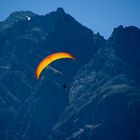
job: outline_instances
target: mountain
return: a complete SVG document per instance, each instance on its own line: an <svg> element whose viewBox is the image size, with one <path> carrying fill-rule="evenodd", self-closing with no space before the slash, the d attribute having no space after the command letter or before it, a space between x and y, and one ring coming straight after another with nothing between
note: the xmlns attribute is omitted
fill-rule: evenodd
<svg viewBox="0 0 140 140"><path fill-rule="evenodd" d="M140 53L139 49L140 43L140 29L133 27L128 27L124 28L120 26L114 29L112 35L107 41L106 47L99 49L90 61L80 69L74 78L73 83L70 90L70 104L62 114L48 139L52 140L55 139L78 140L86 140L84 139L93 140L125 140L123 139L132 140L139 140L140 138L140 99L140 77L139 70L140 62L138 58Z"/></svg>
<svg viewBox="0 0 140 140"><path fill-rule="evenodd" d="M83 140L87 139L92 140L125 140L140 140L140 135L140 77L139 71L140 65L140 29L132 26L128 27L119 26L115 28L110 38L106 40L98 33L96 34L92 31L78 22L61 8L58 8L57 10L45 15L38 15L28 11L23 11L15 12L9 16L6 20L0 23L0 109L0 139L5 140ZM35 71L38 64L43 58L52 53L61 51L65 51L71 53L76 57L76 61L67 60L65 61L60 60L54 63L47 69L43 72L39 80L35 80ZM66 80L67 88L63 89L64 79L55 71L60 71L64 76Z"/></svg>
<svg viewBox="0 0 140 140"><path fill-rule="evenodd" d="M57 10L48 14L44 16L40 16L30 12L26 12L22 11L11 14L5 21L1 22L0 43L1 48L0 49L0 90L1 88L0 97L0 115L0 125L1 123L0 136L1 140L8 139L30 139L39 140L47 136L61 114L69 102L68 98L71 85L73 77L81 66L90 60L93 55L98 49L100 45L106 43L103 37L99 35L96 35L90 30L79 23L72 17L64 12L63 8L58 8ZM35 71L38 64L41 60L49 54L60 51L64 51L68 52L72 54L76 57L77 61L74 62L69 60L65 61L59 61L59 64L54 62L51 66L54 68L46 69L43 74L41 80L36 81L35 76ZM67 89L63 88L64 81L61 76L53 71L56 69L62 72L66 79ZM30 17L30 20L27 18Z"/></svg>

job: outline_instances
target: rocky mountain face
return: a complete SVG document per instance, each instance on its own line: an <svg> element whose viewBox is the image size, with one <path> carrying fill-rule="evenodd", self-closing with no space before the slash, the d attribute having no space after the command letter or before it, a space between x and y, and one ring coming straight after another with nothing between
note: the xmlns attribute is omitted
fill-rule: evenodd
<svg viewBox="0 0 140 140"><path fill-rule="evenodd" d="M66 14L62 8L58 8L57 11L51 13L44 16L35 15L31 12L16 12L10 15L10 17L1 23L0 38L0 109L0 136L1 140L7 139L9 140L16 139L14 140L24 139L22 140L28 139L39 140L46 137L69 102L69 89L70 89L73 77L79 68L84 64L89 61L100 46L100 45L105 43L105 40L100 35L96 36L93 32L79 23L73 18L70 15ZM54 52L58 52L63 50L72 54L76 57L77 61L78 62L69 60L61 61L60 59L59 63L53 63L50 68L46 69L43 73L40 80L37 81L35 78L35 71L38 64L43 58L50 54ZM63 89L64 79L55 71L61 71L66 79L67 89Z"/></svg>
<svg viewBox="0 0 140 140"><path fill-rule="evenodd" d="M0 139L3 140L86 140L125 140L140 140L140 76L139 72L140 64L140 29L133 27L126 27L120 26L115 28L111 36L108 40L105 40L99 33L95 34L89 29L82 25L69 15L65 13L62 8L58 8L57 10L44 16L40 16L28 11L27 12L23 11L13 13L4 21L0 23ZM61 51L65 51L71 53L76 57L76 61L68 60L55 62L43 72L39 80L35 80L35 71L38 64L44 57L54 52L58 52ZM60 71L64 76L66 80L67 88L63 89L64 79L56 71Z"/></svg>
<svg viewBox="0 0 140 140"><path fill-rule="evenodd" d="M124 28L121 26L114 30L111 37L107 41L106 47L100 48L90 61L79 70L74 78L70 91L70 103L69 105L59 119L52 132L48 139L56 139L79 140L122 140L126 139L129 140L139 140L140 138L140 86L139 70L140 62L138 57L140 53L139 49L140 45L140 29L133 27L128 27Z"/></svg>

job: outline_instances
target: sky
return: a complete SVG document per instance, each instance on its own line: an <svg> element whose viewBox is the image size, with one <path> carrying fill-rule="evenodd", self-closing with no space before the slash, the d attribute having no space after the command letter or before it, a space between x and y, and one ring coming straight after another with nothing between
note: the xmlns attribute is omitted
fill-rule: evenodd
<svg viewBox="0 0 140 140"><path fill-rule="evenodd" d="M24 10L24 11L28 10L40 15L44 15L49 12L54 11L59 7L63 7L66 13L70 14L71 15L83 25L84 25L91 29L95 33L99 32L102 35L107 39L111 34L113 30L113 28L118 26L120 25L129 26L133 25L139 27L140 29L140 0L0 0L0 21L4 20L5 18L9 16L9 14L15 11L17 11Z"/></svg>

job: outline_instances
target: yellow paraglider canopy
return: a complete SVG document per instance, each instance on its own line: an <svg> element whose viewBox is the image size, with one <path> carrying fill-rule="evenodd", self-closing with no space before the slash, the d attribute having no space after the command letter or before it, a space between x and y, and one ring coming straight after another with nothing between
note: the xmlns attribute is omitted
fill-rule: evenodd
<svg viewBox="0 0 140 140"><path fill-rule="evenodd" d="M41 73L44 69L46 67L51 63L56 60L65 58L69 58L75 60L75 57L68 53L64 52L58 52L53 54L52 54L48 56L41 61L37 67L35 74L36 74L36 79L39 79L39 77Z"/></svg>

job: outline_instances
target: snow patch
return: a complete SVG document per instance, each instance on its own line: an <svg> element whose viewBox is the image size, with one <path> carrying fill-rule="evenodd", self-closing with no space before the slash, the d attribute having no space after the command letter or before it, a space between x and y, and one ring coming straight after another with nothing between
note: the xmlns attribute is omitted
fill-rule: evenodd
<svg viewBox="0 0 140 140"><path fill-rule="evenodd" d="M31 17L27 16L26 17L29 22L31 19Z"/></svg>

